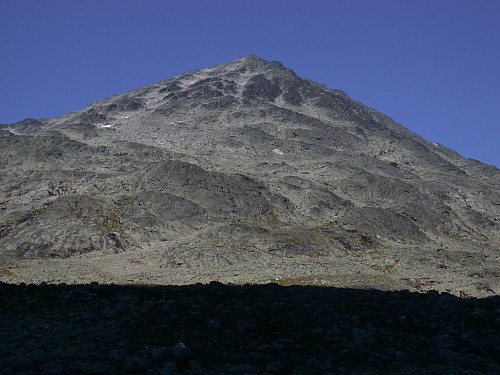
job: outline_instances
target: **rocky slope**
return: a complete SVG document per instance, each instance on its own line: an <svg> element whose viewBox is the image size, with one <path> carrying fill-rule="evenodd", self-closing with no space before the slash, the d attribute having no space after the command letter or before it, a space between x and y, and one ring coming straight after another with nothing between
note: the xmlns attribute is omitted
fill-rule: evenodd
<svg viewBox="0 0 500 375"><path fill-rule="evenodd" d="M499 219L500 215L500 174L498 169L463 157L441 145L426 141L384 115L356 101L343 92L300 77L278 62L268 62L252 54L231 62L183 74L123 94L96 101L84 109L48 119L30 119L0 127L2 157L0 163L0 247L4 281L29 281L177 283L204 281L259 282L306 283L398 287L406 285L416 289L435 288L474 295L500 293Z"/></svg>

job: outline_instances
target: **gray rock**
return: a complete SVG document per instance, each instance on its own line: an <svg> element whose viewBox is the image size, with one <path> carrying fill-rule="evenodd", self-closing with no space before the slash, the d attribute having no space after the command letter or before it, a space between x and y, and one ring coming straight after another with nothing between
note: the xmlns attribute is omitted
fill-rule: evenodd
<svg viewBox="0 0 500 375"><path fill-rule="evenodd" d="M202 364L199 361L191 359L191 361L190 359L188 363L190 367L190 368L195 369L200 369L202 368Z"/></svg>
<svg viewBox="0 0 500 375"><path fill-rule="evenodd" d="M279 342L275 341L272 345L272 348L274 352L278 353L282 353L286 348L284 345Z"/></svg>
<svg viewBox="0 0 500 375"><path fill-rule="evenodd" d="M321 365L320 361L318 359L314 358L309 358L307 361L307 365L313 367L320 367Z"/></svg>
<svg viewBox="0 0 500 375"><path fill-rule="evenodd" d="M399 350L394 353L395 357L399 358L400 359L404 358L406 355L407 354L403 351Z"/></svg>
<svg viewBox="0 0 500 375"><path fill-rule="evenodd" d="M177 310L177 305L175 301L168 301L162 306L161 310L165 312L169 313L173 312Z"/></svg>
<svg viewBox="0 0 500 375"><path fill-rule="evenodd" d="M432 343L438 347L439 348L450 348L455 345L455 341L452 336L445 334L441 335L437 335L432 338Z"/></svg>
<svg viewBox="0 0 500 375"><path fill-rule="evenodd" d="M282 367L283 367L281 362L275 362L268 364L266 367L266 371L273 374L278 374L282 372Z"/></svg>
<svg viewBox="0 0 500 375"><path fill-rule="evenodd" d="M375 364L379 367L383 366L387 363L392 360L390 356L384 353L376 352L371 352L368 354L369 360L370 362Z"/></svg>
<svg viewBox="0 0 500 375"><path fill-rule="evenodd" d="M40 367L40 372L39 370L40 375L58 375L65 374L65 370L63 366L60 364L56 362L45 362L47 363L43 363Z"/></svg>
<svg viewBox="0 0 500 375"><path fill-rule="evenodd" d="M323 333L323 329L320 327L316 328L315 328L308 331L309 334L313 336L321 336Z"/></svg>
<svg viewBox="0 0 500 375"><path fill-rule="evenodd" d="M156 348L152 348L150 352L151 358L152 361L158 363L162 363L167 361L170 357L172 350L171 348L167 347L160 347Z"/></svg>
<svg viewBox="0 0 500 375"><path fill-rule="evenodd" d="M486 367L486 371L485 371L487 375L498 375L500 372L500 364L496 363L492 360L489 360L486 364L485 369Z"/></svg>
<svg viewBox="0 0 500 375"><path fill-rule="evenodd" d="M126 371L136 373L143 373L147 371L150 367L150 363L148 359L142 356L134 355L130 355L123 361L123 365Z"/></svg>
<svg viewBox="0 0 500 375"><path fill-rule="evenodd" d="M364 344L370 346L375 346L377 343L377 336L375 333L362 329L357 328L353 328L352 331L354 338L355 342L358 344Z"/></svg>
<svg viewBox="0 0 500 375"><path fill-rule="evenodd" d="M248 374L253 373L256 371L255 367L247 364L237 364L239 365L235 365L228 368L228 370L230 373L239 374Z"/></svg>
<svg viewBox="0 0 500 375"><path fill-rule="evenodd" d="M243 333L254 332L256 329L256 325L252 322L248 320L242 319L241 320L237 320L236 325L236 330L241 333Z"/></svg>
<svg viewBox="0 0 500 375"><path fill-rule="evenodd" d="M195 356L188 346L182 342L177 343L172 349L172 357L176 362L181 363L185 363L187 362Z"/></svg>
<svg viewBox="0 0 500 375"><path fill-rule="evenodd" d="M167 361L160 367L159 372L160 375L172 375L179 374L178 368L175 362Z"/></svg>
<svg viewBox="0 0 500 375"><path fill-rule="evenodd" d="M220 328L221 325L219 320L216 318L212 318L214 319L209 319L207 323L207 327L210 328L216 329Z"/></svg>
<svg viewBox="0 0 500 375"><path fill-rule="evenodd" d="M81 363L78 367L79 371L84 374L94 375L105 374L109 373L110 369L110 367L107 363L103 362L83 362L85 363Z"/></svg>
<svg viewBox="0 0 500 375"><path fill-rule="evenodd" d="M28 358L24 357L20 357L12 363L13 369L14 367L17 371L26 372L33 369L33 365L32 361Z"/></svg>
<svg viewBox="0 0 500 375"><path fill-rule="evenodd" d="M454 351L447 349L443 348L438 351L440 359L449 365L460 367L468 369L473 369L478 370L479 368L478 363L474 356L470 357L470 356L463 355Z"/></svg>

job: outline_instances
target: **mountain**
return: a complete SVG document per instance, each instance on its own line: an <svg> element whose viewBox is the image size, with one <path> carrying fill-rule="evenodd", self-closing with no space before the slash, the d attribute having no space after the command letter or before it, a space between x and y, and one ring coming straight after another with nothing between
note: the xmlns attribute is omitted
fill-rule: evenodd
<svg viewBox="0 0 500 375"><path fill-rule="evenodd" d="M300 77L279 63L250 55L233 61L169 78L154 84L94 102L86 108L49 119L30 119L0 126L1 159L0 210L0 263L5 280L86 282L183 283L202 281L299 283L390 288L437 289L472 295L500 293L499 219L500 215L500 171L495 167L464 158L452 150L418 136L386 116L350 98L346 93Z"/></svg>

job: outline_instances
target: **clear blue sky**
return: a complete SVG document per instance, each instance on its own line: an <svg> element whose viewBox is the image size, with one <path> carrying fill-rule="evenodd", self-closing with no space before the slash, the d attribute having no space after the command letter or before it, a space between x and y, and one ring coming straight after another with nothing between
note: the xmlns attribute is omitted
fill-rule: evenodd
<svg viewBox="0 0 500 375"><path fill-rule="evenodd" d="M231 60L254 53L267 60L278 60L300 75L345 91L353 98L392 117L398 122L429 140L439 142L466 156L500 167L500 1L470 0L362 0L325 1L195 0L170 1L138 0L66 0L54 1L0 0L0 123L16 122L28 117L50 117L85 107L92 101L123 92L178 74Z"/></svg>

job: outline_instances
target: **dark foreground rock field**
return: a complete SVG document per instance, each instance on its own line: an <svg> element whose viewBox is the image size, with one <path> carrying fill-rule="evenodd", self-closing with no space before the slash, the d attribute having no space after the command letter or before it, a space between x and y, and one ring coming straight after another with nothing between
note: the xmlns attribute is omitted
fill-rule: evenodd
<svg viewBox="0 0 500 375"><path fill-rule="evenodd" d="M9 374L215 374L445 374L500 375L500 297L461 299L446 293L430 292L420 294L403 291L390 292L305 286L253 285L226 285L213 282L207 285L166 286L74 285L28 285L0 284L0 374Z"/></svg>

